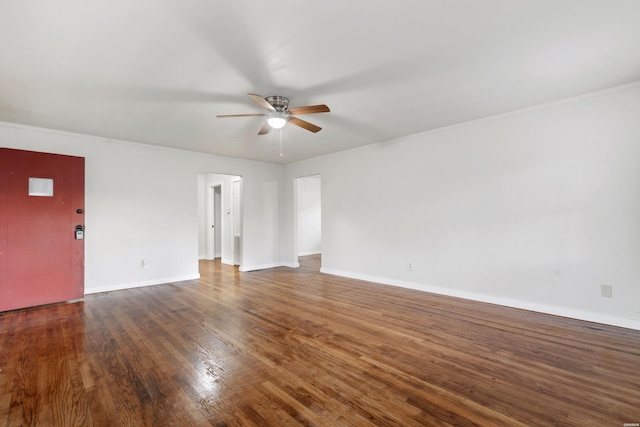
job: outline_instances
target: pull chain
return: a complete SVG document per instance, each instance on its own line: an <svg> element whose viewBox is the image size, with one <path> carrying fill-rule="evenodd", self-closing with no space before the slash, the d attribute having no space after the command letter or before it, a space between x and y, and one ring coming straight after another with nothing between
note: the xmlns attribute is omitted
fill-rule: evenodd
<svg viewBox="0 0 640 427"><path fill-rule="evenodd" d="M282 131L282 127L280 130L280 157L283 157L283 152L282 150L283 146Z"/></svg>

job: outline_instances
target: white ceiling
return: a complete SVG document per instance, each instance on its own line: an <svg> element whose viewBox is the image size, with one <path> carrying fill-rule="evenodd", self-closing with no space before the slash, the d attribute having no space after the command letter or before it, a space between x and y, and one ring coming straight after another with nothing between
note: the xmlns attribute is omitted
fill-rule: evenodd
<svg viewBox="0 0 640 427"><path fill-rule="evenodd" d="M0 5L0 120L99 136L276 163L287 163L611 87L640 79L640 0L438 0L370 1L238 0L231 1L181 0L1 0ZM253 113L264 112L247 97L247 93L288 96L291 107L325 103L332 112L301 117L324 128L316 135L290 124L283 129L284 157L279 157L279 131L258 137L263 118L217 119L216 114Z"/></svg>

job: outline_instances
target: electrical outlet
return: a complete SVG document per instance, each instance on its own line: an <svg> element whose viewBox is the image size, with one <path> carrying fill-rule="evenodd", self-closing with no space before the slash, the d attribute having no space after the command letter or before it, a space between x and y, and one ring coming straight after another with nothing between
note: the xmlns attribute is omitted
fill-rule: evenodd
<svg viewBox="0 0 640 427"><path fill-rule="evenodd" d="M147 268L148 264L148 260L144 259L142 259L140 265L141 268Z"/></svg>
<svg viewBox="0 0 640 427"><path fill-rule="evenodd" d="M601 284L601 296L604 297L608 298L612 298L612 286L610 285Z"/></svg>
<svg viewBox="0 0 640 427"><path fill-rule="evenodd" d="M412 271L414 270L414 264L411 262L407 262L407 270Z"/></svg>

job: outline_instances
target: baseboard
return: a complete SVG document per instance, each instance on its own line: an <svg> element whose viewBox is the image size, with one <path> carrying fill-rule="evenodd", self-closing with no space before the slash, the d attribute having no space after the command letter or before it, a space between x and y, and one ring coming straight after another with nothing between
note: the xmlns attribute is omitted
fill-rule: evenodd
<svg viewBox="0 0 640 427"><path fill-rule="evenodd" d="M283 263L282 266L292 268L299 268L300 266L299 262L294 262L292 263Z"/></svg>
<svg viewBox="0 0 640 427"><path fill-rule="evenodd" d="M303 252L298 254L298 256L305 256L316 255L320 255L321 253L321 251L312 251L310 252Z"/></svg>
<svg viewBox="0 0 640 427"><path fill-rule="evenodd" d="M519 300L489 296L465 291L431 286L420 283L403 281L326 268L321 268L322 273L371 282L386 285L399 287L475 301L488 303L547 314L614 326L637 330L640 330L640 320L637 320L574 309L547 305Z"/></svg>
<svg viewBox="0 0 640 427"><path fill-rule="evenodd" d="M221 258L221 263L227 265L234 265L234 260L232 259L227 259Z"/></svg>
<svg viewBox="0 0 640 427"><path fill-rule="evenodd" d="M85 288L85 295L106 292L122 290L143 287L164 284L186 281L193 280L197 280L200 278L200 274L195 275L177 277L138 282L95 287Z"/></svg>
<svg viewBox="0 0 640 427"><path fill-rule="evenodd" d="M247 266L245 265L241 265L239 271L242 272L247 272L274 268L281 267L298 268L300 266L298 262L289 263L285 262L280 263L275 263L256 265L251 265Z"/></svg>
<svg viewBox="0 0 640 427"><path fill-rule="evenodd" d="M261 270L279 267L283 266L283 264L275 263L270 263L272 264L249 265L243 265L240 267L240 271L243 272L247 272Z"/></svg>

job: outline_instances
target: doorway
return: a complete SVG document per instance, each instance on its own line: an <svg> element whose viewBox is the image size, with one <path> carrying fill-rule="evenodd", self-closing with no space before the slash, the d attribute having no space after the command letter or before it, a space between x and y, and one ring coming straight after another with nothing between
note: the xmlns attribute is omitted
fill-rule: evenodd
<svg viewBox="0 0 640 427"><path fill-rule="evenodd" d="M295 241L296 253L296 259L299 265L302 261L314 259L319 266L322 249L322 226L321 203L321 179L320 175L313 175L311 176L296 178L294 185L296 195L295 199L296 213Z"/></svg>
<svg viewBox="0 0 640 427"><path fill-rule="evenodd" d="M242 239L242 177L237 175L207 173L198 175L198 255L200 261L215 261L221 264L234 265L240 265L242 257L241 243Z"/></svg>
<svg viewBox="0 0 640 427"><path fill-rule="evenodd" d="M0 311L8 310L71 300L84 296L84 175L85 165L84 158L19 150L0 148Z"/></svg>
<svg viewBox="0 0 640 427"><path fill-rule="evenodd" d="M208 200L210 204L207 210L207 222L206 226L207 232L207 247L206 249L207 255L205 259L210 260L221 258L222 254L221 248L222 238L222 185L215 185L208 188Z"/></svg>

